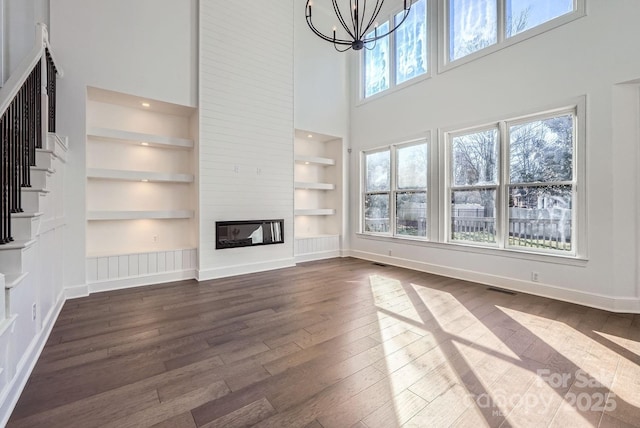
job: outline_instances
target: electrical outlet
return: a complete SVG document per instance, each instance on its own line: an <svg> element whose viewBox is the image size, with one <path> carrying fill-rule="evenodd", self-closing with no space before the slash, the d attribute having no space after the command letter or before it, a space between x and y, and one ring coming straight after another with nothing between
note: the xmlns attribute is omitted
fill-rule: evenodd
<svg viewBox="0 0 640 428"><path fill-rule="evenodd" d="M153 242L158 242L158 237L159 236L155 235L153 237Z"/></svg>
<svg viewBox="0 0 640 428"><path fill-rule="evenodd" d="M388 255L391 256L392 256L392 250L388 250Z"/></svg>
<svg viewBox="0 0 640 428"><path fill-rule="evenodd" d="M37 308L36 303L33 303L32 308L32 320L34 321L36 320Z"/></svg>
<svg viewBox="0 0 640 428"><path fill-rule="evenodd" d="M532 271L531 274L531 281L534 282L538 282L539 280L539 273L535 271Z"/></svg>

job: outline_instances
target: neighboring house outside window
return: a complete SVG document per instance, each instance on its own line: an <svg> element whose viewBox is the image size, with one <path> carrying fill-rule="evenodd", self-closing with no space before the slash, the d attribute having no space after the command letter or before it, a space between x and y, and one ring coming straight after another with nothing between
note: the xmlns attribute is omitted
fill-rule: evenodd
<svg viewBox="0 0 640 428"><path fill-rule="evenodd" d="M447 242L463 242L483 246L562 254L575 254L575 218L577 179L575 164L576 130L576 109L545 113L511 121L502 121L490 127L447 133L449 155L447 187L449 202Z"/></svg>

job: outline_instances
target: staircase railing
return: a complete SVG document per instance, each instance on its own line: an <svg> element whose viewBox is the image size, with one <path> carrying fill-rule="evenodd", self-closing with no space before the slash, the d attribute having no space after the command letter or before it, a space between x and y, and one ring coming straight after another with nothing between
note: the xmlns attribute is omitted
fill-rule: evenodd
<svg viewBox="0 0 640 428"><path fill-rule="evenodd" d="M47 132L55 132L56 106L56 77L62 77L62 71L56 64L48 39L48 33L45 24L38 24L36 28L36 42L34 47L0 90L0 244L5 244L13 240L11 230L11 214L22 212L21 187L30 187L30 167L36 165L36 149L42 148L47 136Z"/></svg>

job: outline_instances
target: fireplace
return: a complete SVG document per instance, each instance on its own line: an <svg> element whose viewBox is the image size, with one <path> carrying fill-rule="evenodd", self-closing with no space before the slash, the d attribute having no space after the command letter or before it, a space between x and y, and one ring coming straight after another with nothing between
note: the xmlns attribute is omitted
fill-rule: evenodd
<svg viewBox="0 0 640 428"><path fill-rule="evenodd" d="M216 249L222 249L275 244L284 243L284 219L278 219L276 220L260 220L238 221L220 221L216 222Z"/></svg>

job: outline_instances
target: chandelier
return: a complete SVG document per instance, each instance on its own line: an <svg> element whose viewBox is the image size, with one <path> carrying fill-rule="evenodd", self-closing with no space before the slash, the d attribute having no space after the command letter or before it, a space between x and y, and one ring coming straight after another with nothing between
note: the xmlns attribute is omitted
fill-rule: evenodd
<svg viewBox="0 0 640 428"><path fill-rule="evenodd" d="M340 25L344 30L349 38L338 38L336 35L337 26L333 26L333 32L332 36L327 36L316 28L312 22L312 0L307 0L306 7L306 21L311 30L319 37L324 40L333 43L336 50L343 52L351 49L356 50L360 50L364 48L373 49L377 40L384 38L399 28L408 16L413 0L404 0L404 5L401 19L388 31L383 34L378 32L378 24L376 20L384 4L384 0L375 0L373 7L367 8L367 0L351 0L343 1L342 9L338 4L338 0L331 0L335 14ZM369 0L369 5L373 4L373 0ZM374 44L370 47L366 46L371 43ZM339 46L344 46L344 48L339 48Z"/></svg>

